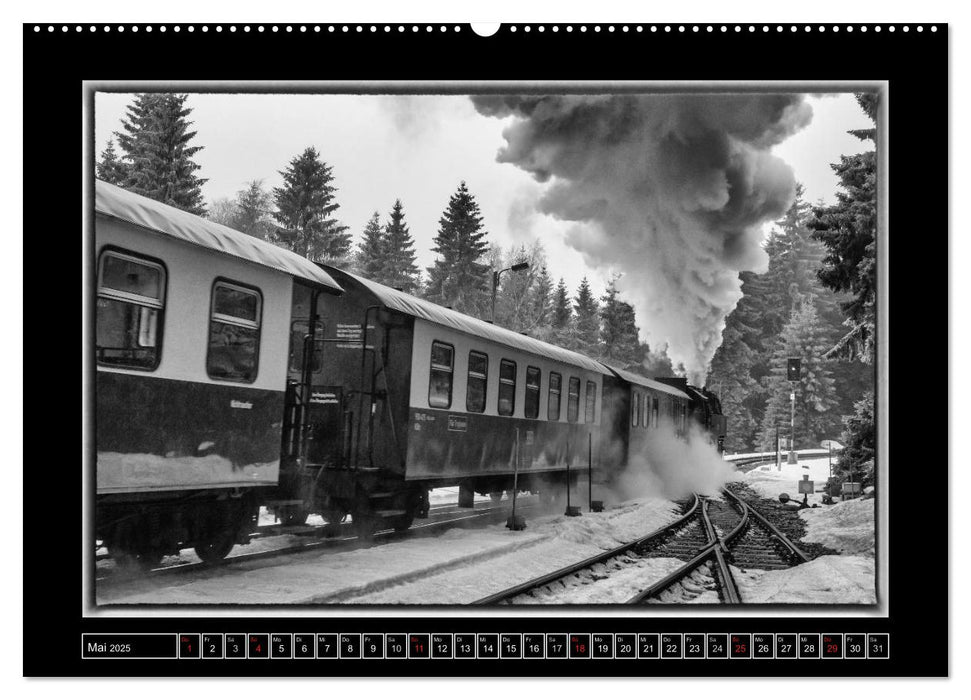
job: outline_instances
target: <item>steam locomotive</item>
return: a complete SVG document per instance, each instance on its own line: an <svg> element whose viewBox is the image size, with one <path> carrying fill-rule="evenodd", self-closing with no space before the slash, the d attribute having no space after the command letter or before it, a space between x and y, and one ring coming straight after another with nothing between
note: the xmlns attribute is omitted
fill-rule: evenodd
<svg viewBox="0 0 971 700"><path fill-rule="evenodd" d="M252 532L262 505L288 524L301 523L313 512L335 523L349 515L362 536L384 527L405 529L428 512L428 489L458 485L460 505L470 506L475 493L499 496L514 486L553 498L567 486L568 466L588 468L598 482L610 482L635 454L668 429L683 437L695 424L721 447L726 424L717 396L677 378L653 380L468 316L330 266L316 264L283 249L101 181L95 181L95 385L96 535L115 556L149 565L182 548L193 547L202 561L218 561Z"/></svg>

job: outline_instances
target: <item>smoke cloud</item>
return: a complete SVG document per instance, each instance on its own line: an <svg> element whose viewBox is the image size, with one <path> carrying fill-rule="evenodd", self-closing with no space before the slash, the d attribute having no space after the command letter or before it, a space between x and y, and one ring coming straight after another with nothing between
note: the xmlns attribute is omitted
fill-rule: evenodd
<svg viewBox="0 0 971 700"><path fill-rule="evenodd" d="M662 426L641 454L633 453L629 455L626 468L618 476L612 486L613 493L620 502L644 496L662 496L672 500L686 497L693 493L715 495L735 474L734 466L723 460L702 430L694 426L690 428L687 440L677 438L672 425Z"/></svg>
<svg viewBox="0 0 971 700"><path fill-rule="evenodd" d="M762 223L781 217L794 199L795 183L791 168L769 150L809 123L813 112L801 95L738 94L680 95L473 96L474 107L485 116L513 119L503 132L506 142L497 159L517 166L548 185L537 206L541 212L563 220L585 223L568 234L566 242L584 255L588 265L623 272L618 289L635 306L645 339L652 344L667 343L671 359L684 364L693 383L702 383L712 356L720 344L724 321L741 296L739 270L764 271L768 260L760 244Z"/></svg>

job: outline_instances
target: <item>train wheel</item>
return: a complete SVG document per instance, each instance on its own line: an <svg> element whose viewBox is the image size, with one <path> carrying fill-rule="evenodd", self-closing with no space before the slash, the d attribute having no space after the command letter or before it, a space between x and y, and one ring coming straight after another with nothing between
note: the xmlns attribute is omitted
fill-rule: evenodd
<svg viewBox="0 0 971 700"><path fill-rule="evenodd" d="M346 520L348 514L347 511L340 508L327 508L320 513L328 525L338 525L342 523Z"/></svg>
<svg viewBox="0 0 971 700"><path fill-rule="evenodd" d="M282 525L289 526L296 526L305 525L310 512L305 508L301 506L292 506L278 510L277 515Z"/></svg>
<svg viewBox="0 0 971 700"><path fill-rule="evenodd" d="M496 492L491 492L489 495L491 501L494 505L498 505L501 501L503 494L501 490Z"/></svg>
<svg viewBox="0 0 971 700"><path fill-rule="evenodd" d="M194 550L198 557L206 564L216 564L225 558L230 552L235 544L235 533L224 532L212 536L196 545Z"/></svg>
<svg viewBox="0 0 971 700"><path fill-rule="evenodd" d="M396 531L404 531L410 528L415 518L416 512L412 510L405 514L391 518L389 521L389 525Z"/></svg>
<svg viewBox="0 0 971 700"><path fill-rule="evenodd" d="M139 530L134 522L127 522L118 525L114 532L110 541L106 542L106 546L117 568L128 570L150 570L159 564L165 553L161 548L153 547L139 536Z"/></svg>
<svg viewBox="0 0 971 700"><path fill-rule="evenodd" d="M378 528L380 519L368 510L360 510L352 513L352 522L355 533L360 539L371 539Z"/></svg>

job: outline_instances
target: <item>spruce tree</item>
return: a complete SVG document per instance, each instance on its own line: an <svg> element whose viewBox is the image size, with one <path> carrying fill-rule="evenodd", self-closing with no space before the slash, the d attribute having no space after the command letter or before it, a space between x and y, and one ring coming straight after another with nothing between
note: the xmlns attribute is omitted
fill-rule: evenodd
<svg viewBox="0 0 971 700"><path fill-rule="evenodd" d="M383 248L381 252L381 266L380 275L383 283L409 293L413 293L417 290L419 269L415 262L416 256L413 239L405 221L402 202L398 199L394 203L389 219L384 229Z"/></svg>
<svg viewBox="0 0 971 700"><path fill-rule="evenodd" d="M599 352L600 324L598 303L591 290L588 280L584 277L577 292L575 304L576 350L591 357L596 357Z"/></svg>
<svg viewBox="0 0 971 700"><path fill-rule="evenodd" d="M117 155L114 145L114 140L109 137L105 149L101 152L99 160L96 166L96 177L111 184L119 185L123 185L127 177L127 169L125 165Z"/></svg>
<svg viewBox="0 0 971 700"><path fill-rule="evenodd" d="M370 280L383 283L382 275L384 242L384 231L380 223L380 213L375 211L364 228L355 258L357 271L364 277Z"/></svg>
<svg viewBox="0 0 971 700"><path fill-rule="evenodd" d="M201 187L206 181L193 174L201 167L192 158L203 147L188 145L197 132L187 130L191 124L187 119L192 110L184 105L188 95L167 93L137 94L134 102L127 107L127 114L122 123L123 131L114 133L119 145L125 152L125 178L121 185L131 191L199 215L206 214Z"/></svg>
<svg viewBox="0 0 971 700"><path fill-rule="evenodd" d="M560 278L553 295L551 324L552 334L551 340L556 344L569 348L574 347L573 319L572 302L563 278Z"/></svg>
<svg viewBox="0 0 971 700"><path fill-rule="evenodd" d="M271 211L273 204L272 195L263 186L263 181L258 179L247 183L246 188L237 192L235 203L236 211L232 226L237 230L263 240L268 240L272 235L274 228L271 218Z"/></svg>
<svg viewBox="0 0 971 700"><path fill-rule="evenodd" d="M530 309L531 322L534 328L546 328L551 325L553 308L553 291L552 280L548 272L547 267L544 263L536 277L535 282L531 290Z"/></svg>
<svg viewBox="0 0 971 700"><path fill-rule="evenodd" d="M638 362L640 353L639 330L636 324L635 312L631 305L618 298L619 293L616 286L617 276L608 283L605 293L601 298L602 304L600 308L600 357L607 363L621 368L625 368Z"/></svg>
<svg viewBox="0 0 971 700"><path fill-rule="evenodd" d="M850 156L841 156L841 162L832 166L839 178L842 191L837 193L837 204L830 206L815 207L810 225L816 238L827 248L818 275L823 284L833 290L849 294L850 298L841 304L851 328L833 348L833 354L843 357L859 357L868 363L872 362L874 329L876 320L876 268L877 182L875 149ZM857 95L858 102L872 121L876 116L876 95ZM850 132L862 139L876 142L875 128Z"/></svg>
<svg viewBox="0 0 971 700"><path fill-rule="evenodd" d="M450 197L448 205L439 222L439 229L434 241L433 251L438 256L433 266L428 269L428 279L426 285L426 295L432 301L478 317L488 313L490 305L490 291L489 266L482 262L489 250L479 206L463 181L455 193Z"/></svg>
<svg viewBox="0 0 971 700"><path fill-rule="evenodd" d="M284 181L283 186L273 190L274 200L277 210L274 216L283 230L278 229L275 235L278 241L293 251L313 261L341 265L346 264L351 247L351 237L347 226L341 224L333 215L340 206L335 199L336 188L333 183L332 168L322 161L314 147L309 147L291 160L288 168L280 173Z"/></svg>
<svg viewBox="0 0 971 700"><path fill-rule="evenodd" d="M835 389L829 366L830 362L825 356L828 346L825 336L825 330L818 317L813 298L808 296L798 303L778 339L772 359L772 372L764 381L767 391L767 396L761 431L761 444L768 447L774 445L777 426L782 437L790 433L790 390L795 391L795 445L800 449L818 446L820 440L834 429L835 420L830 410L834 404ZM787 379L787 360L791 357L801 359L801 374L798 382L790 383Z"/></svg>

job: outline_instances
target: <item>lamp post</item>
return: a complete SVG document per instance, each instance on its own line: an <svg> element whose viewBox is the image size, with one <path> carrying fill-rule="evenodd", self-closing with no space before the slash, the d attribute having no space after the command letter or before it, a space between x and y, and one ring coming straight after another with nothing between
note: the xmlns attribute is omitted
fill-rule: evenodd
<svg viewBox="0 0 971 700"><path fill-rule="evenodd" d="M493 271L492 282L492 296L491 300L492 304L491 311L491 322L495 324L495 311L497 292L500 280L500 277L503 272L510 271L518 272L528 269L531 265L527 262L522 262L497 271Z"/></svg>

